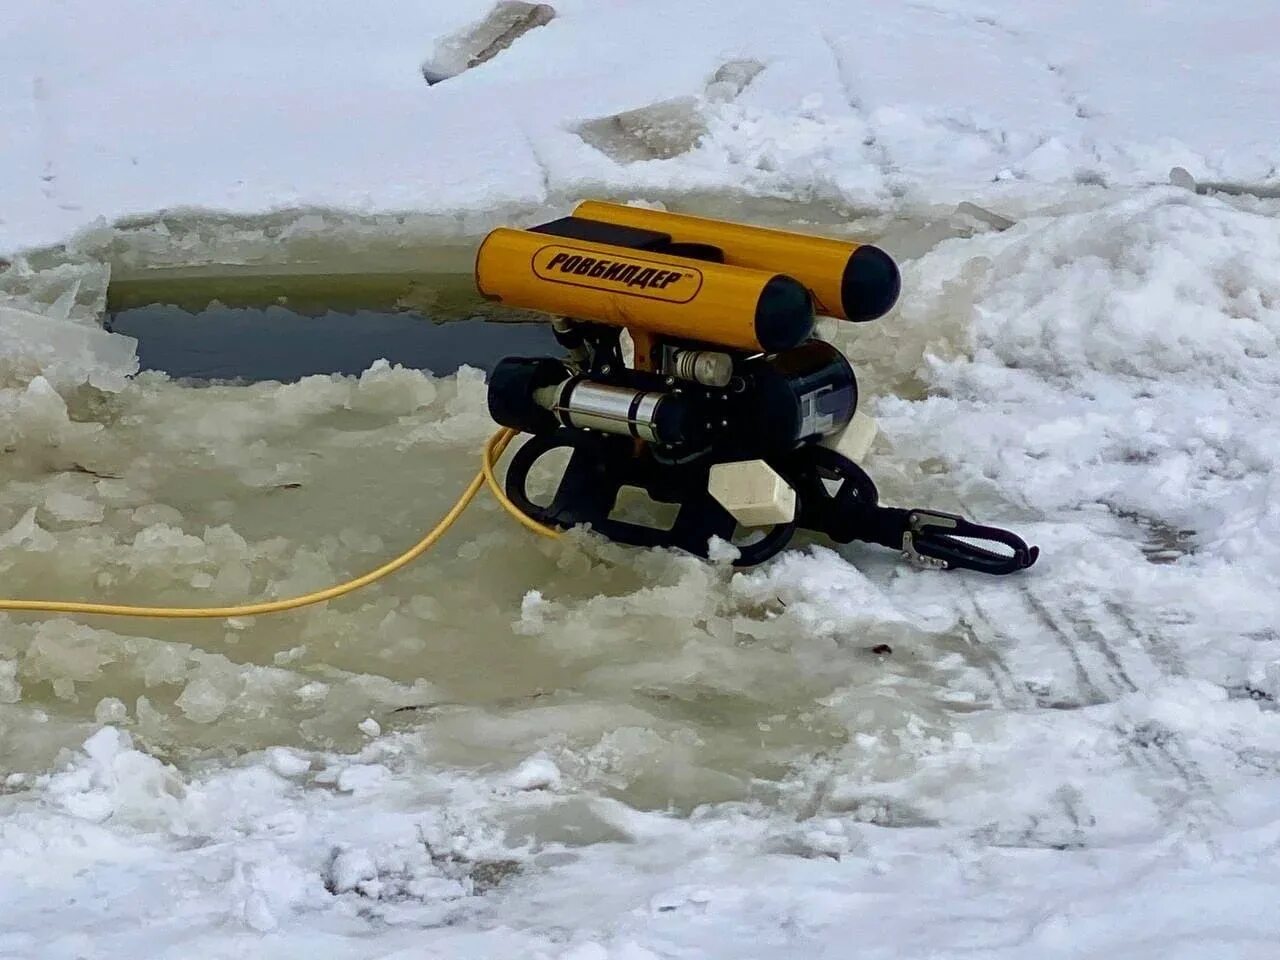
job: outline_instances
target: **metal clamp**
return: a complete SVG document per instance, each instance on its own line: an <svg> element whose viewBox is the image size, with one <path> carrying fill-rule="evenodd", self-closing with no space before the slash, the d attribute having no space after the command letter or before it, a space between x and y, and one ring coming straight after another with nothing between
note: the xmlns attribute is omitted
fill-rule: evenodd
<svg viewBox="0 0 1280 960"><path fill-rule="evenodd" d="M902 543L903 556L915 565L930 569L961 568L998 575L1011 573L1032 566L1039 557L1039 548L1027 545L1020 537L1003 529L974 523L958 515L916 508L908 513ZM1009 547L1011 554L997 552L968 541L985 541Z"/></svg>

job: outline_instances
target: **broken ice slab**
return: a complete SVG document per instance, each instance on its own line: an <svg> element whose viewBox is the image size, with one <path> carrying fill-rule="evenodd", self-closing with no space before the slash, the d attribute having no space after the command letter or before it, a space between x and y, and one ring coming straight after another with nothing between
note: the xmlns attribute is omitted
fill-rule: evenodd
<svg viewBox="0 0 1280 960"><path fill-rule="evenodd" d="M727 61L718 68L708 82L704 93L708 100L720 102L730 102L737 98L744 90L765 68L765 64L757 60L748 58Z"/></svg>
<svg viewBox="0 0 1280 960"><path fill-rule="evenodd" d="M956 215L969 217L989 227L998 232L1002 232L1016 225L1016 221L995 212L979 206L971 202L965 201L958 204L955 211Z"/></svg>
<svg viewBox="0 0 1280 960"><path fill-rule="evenodd" d="M103 308L110 271L106 264L99 262L66 262L36 267L25 257L20 257L14 262L0 261L0 296L7 307L19 308L57 319L96 325Z"/></svg>
<svg viewBox="0 0 1280 960"><path fill-rule="evenodd" d="M1199 188L1195 179L1189 171L1182 167L1175 167L1171 169L1169 176L1169 181L1171 185L1194 192Z"/></svg>
<svg viewBox="0 0 1280 960"><path fill-rule="evenodd" d="M138 370L135 340L67 319L60 319L12 306L0 304L0 381L14 375L24 382L39 374L57 389L72 389L85 383L105 391L116 392L123 389L126 379Z"/></svg>
<svg viewBox="0 0 1280 960"><path fill-rule="evenodd" d="M496 5L484 20L438 42L431 58L422 65L421 72L427 83L433 85L488 61L529 31L548 24L556 15L553 7L544 3L531 3L505 0Z"/></svg>
<svg viewBox="0 0 1280 960"><path fill-rule="evenodd" d="M656 103L637 109L582 122L574 130L584 142L619 163L631 163L659 159L670 159L691 151L707 131L707 123L698 100L693 97L684 97Z"/></svg>
<svg viewBox="0 0 1280 960"><path fill-rule="evenodd" d="M1175 167L1170 171L1169 184L1203 195L1215 193L1233 196L1252 196L1261 199L1280 199L1280 182L1252 183L1221 181L1199 181L1183 167Z"/></svg>
<svg viewBox="0 0 1280 960"><path fill-rule="evenodd" d="M702 97L686 96L657 102L638 108L603 117L588 119L574 127L574 132L587 144L619 163L624 164L677 157L692 151L708 131L707 104L732 102L765 68L764 64L752 59L730 60L720 66L706 84Z"/></svg>

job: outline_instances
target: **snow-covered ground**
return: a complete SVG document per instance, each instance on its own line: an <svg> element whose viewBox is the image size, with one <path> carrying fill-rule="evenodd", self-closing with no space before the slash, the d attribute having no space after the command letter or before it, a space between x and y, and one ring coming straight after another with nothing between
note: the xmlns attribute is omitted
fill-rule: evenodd
<svg viewBox="0 0 1280 960"><path fill-rule="evenodd" d="M69 0L7 10L0 37L0 594L219 602L310 589L375 564L435 518L469 475L490 425L475 372L444 378L378 365L359 378L197 389L135 372L132 343L98 328L110 271L170 265L368 258L469 243L487 224L560 212L580 196L609 195L877 238L904 262L903 303L878 324L840 331L883 430L868 466L889 502L953 508L1019 529L1046 549L1036 569L1005 580L914 571L876 548L805 545L751 573L579 537L546 545L478 504L436 554L353 599L279 618L211 624L0 618L0 957L538 957L583 960L718 957L1277 957L1280 949L1280 494L1280 201L1199 194L1166 184L1175 165L1202 179L1274 185L1280 160L1280 14L1273 5L944 3L558 2L559 16L484 65L429 88L418 71L439 39L484 15L489 0L427 4L93 3ZM1018 221L1005 231L954 206L974 200Z"/></svg>
<svg viewBox="0 0 1280 960"><path fill-rule="evenodd" d="M6 9L0 95L5 183L0 215L0 251L62 240L85 223L176 206L201 206L245 212L300 205L449 214L516 208L608 190L671 196L698 189L806 198L863 206L1015 195L1027 184L1164 182L1175 164L1207 179L1275 177L1280 157L1280 59L1275 56L1280 14L1272 0L1242 0L1227 11L1191 2L1030 4L1013 1L912 3L653 0L643 3L561 0L559 17L477 70L429 88L419 74L439 38L482 16L491 0L278 3L61 0ZM704 126L710 135L682 155L624 166L586 144L576 130L583 122L673 102L678 109L661 115L673 126L650 140L663 154ZM711 83L725 65L752 62L765 68L735 97L736 83Z"/></svg>

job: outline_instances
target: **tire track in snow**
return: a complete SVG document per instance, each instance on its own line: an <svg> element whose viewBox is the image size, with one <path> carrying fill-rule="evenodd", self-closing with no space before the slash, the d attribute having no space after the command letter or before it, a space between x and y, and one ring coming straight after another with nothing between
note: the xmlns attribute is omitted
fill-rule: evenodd
<svg viewBox="0 0 1280 960"><path fill-rule="evenodd" d="M985 673L996 695L995 700L1002 708L1021 711L1036 709L1041 705L1026 684L1020 683L1008 665L996 652L994 644L986 642L979 634L980 627L992 628L991 621L966 583L972 613L962 615L959 619L961 634L971 661L979 664Z"/></svg>
<svg viewBox="0 0 1280 960"><path fill-rule="evenodd" d="M968 12L921 2L907 3L908 8L941 16L951 21L997 34L1015 42L1032 60L1041 65L1050 75L1062 103L1079 124L1082 144L1089 150L1094 160L1101 164L1103 159L1096 145L1096 139L1087 133L1093 126L1092 120L1102 115L1072 81L1069 68L1037 47L1036 38L986 13ZM1087 170L1077 173L1077 181L1083 183L1101 182L1101 178ZM989 138L989 132L974 128L967 131Z"/></svg>
<svg viewBox="0 0 1280 960"><path fill-rule="evenodd" d="M1086 103L1084 96L1070 82L1069 71L1063 64L1052 59L1034 46L1034 38L1022 30L1007 24L987 13L968 12L921 2L907 3L908 8L941 16L952 21L1002 35L1018 44L1048 71L1053 77L1064 103L1076 118L1087 121L1097 115L1097 111Z"/></svg>
<svg viewBox="0 0 1280 960"><path fill-rule="evenodd" d="M902 189L891 182L900 170L886 147L877 137L876 128L866 107L854 87L844 54L830 35L823 31L820 35L829 52L847 104L862 122L867 133L862 142L883 178L890 193L896 197L902 195Z"/></svg>
<svg viewBox="0 0 1280 960"><path fill-rule="evenodd" d="M1074 675L1080 695L1072 708L1110 704L1143 690L1164 677L1185 676L1185 669L1178 670L1161 654L1152 651L1163 647L1149 632L1138 629L1137 624L1112 601L1074 617L1058 610L1035 590L1034 583L1022 583L1015 594L1027 624L1038 624L1061 650L1067 670ZM1223 813L1210 782L1179 736L1156 724L1142 723L1133 726L1117 725L1118 748L1128 763L1145 771L1147 777L1168 782L1157 802L1168 819L1181 812L1186 826L1197 830L1202 821ZM977 639L985 632L992 648L1020 642L1018 637L999 627L970 589L971 604L979 619L974 628ZM1122 652L1106 637L1107 617L1118 635L1131 637L1139 642ZM1028 683L1018 684L1015 671L997 654L993 655L999 666L991 668L1013 680L1013 688L1027 689ZM1017 692L999 704L1010 711L1028 710L1027 696ZM1009 678L992 684L998 692L1010 688ZM1057 708L1033 698L1035 708ZM1009 621L1008 612L1001 612L1002 621Z"/></svg>

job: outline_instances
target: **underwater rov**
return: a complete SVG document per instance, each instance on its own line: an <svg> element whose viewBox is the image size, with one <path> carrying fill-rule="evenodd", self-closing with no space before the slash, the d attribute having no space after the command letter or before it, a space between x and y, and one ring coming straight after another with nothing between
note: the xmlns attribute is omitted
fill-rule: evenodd
<svg viewBox="0 0 1280 960"><path fill-rule="evenodd" d="M501 425L533 435L512 457L505 492L517 509L539 523L561 528L584 524L610 539L631 545L674 547L706 557L712 536L736 544L739 566L756 565L781 551L800 527L842 542L861 540L900 550L918 565L1006 574L1031 566L1040 552L1009 531L977 524L953 514L880 506L875 485L857 463L874 433L869 421L857 414L858 386L851 364L834 346L812 337L816 313L852 321L873 321L893 307L900 289L900 274L890 256L873 246L593 201L580 204L572 215L524 230L500 228L489 233L476 255L476 287L489 300L554 315L554 332L569 358L506 358L492 372L488 398L490 414ZM656 501L679 506L669 530L613 517L623 487L639 488ZM536 505L526 489L531 468L543 455L566 447L571 455L549 505ZM623 329L635 345L632 366L624 363ZM734 540L741 527L755 538Z"/></svg>
<svg viewBox="0 0 1280 960"><path fill-rule="evenodd" d="M491 415L503 427L486 445L480 471L441 520L414 546L362 576L305 595L225 606L164 607L81 601L0 598L0 611L85 614L173 619L246 617L288 611L344 596L400 570L436 544L485 484L519 523L544 536L559 537L561 529L584 523L610 539L631 545L673 547L707 557L713 536L736 545L738 566L758 564L784 548L798 528L816 531L842 543L858 539L896 549L921 566L1009 574L1035 564L1040 550L1007 531L934 510L881 507L875 485L858 464L874 436L874 424L857 412L858 384L849 361L833 346L812 336L816 313L852 321L872 321L892 308L901 286L892 258L873 246L598 202L583 202L572 215L525 230L500 228L486 236L475 259L478 290L491 301L554 315L553 330L568 357L505 358L491 374L488 401ZM674 523L666 530L613 517L623 487L640 488L655 501L678 506ZM548 505L535 504L526 488L531 469L544 454L568 448L568 464ZM494 464L519 431L533 435L512 457L503 491ZM623 355L622 331L628 331L635 352L629 366ZM741 527L753 536L734 539Z"/></svg>

